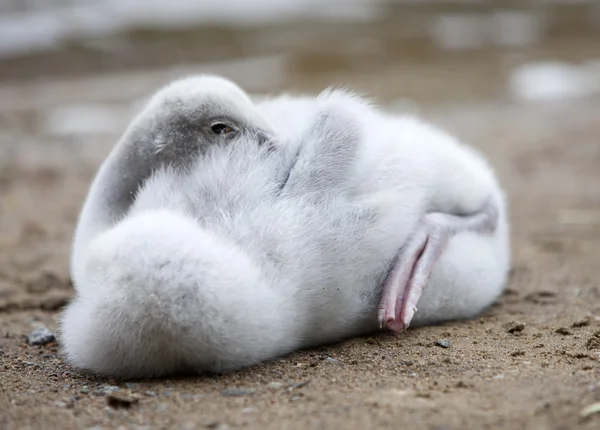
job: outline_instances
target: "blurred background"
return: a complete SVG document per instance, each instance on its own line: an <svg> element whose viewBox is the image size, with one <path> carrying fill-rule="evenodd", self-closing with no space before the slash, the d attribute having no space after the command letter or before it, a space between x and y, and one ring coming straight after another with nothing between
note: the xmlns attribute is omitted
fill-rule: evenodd
<svg viewBox="0 0 600 430"><path fill-rule="evenodd" d="M453 99L484 99L508 97L524 100L550 99L587 96L600 90L600 2L592 0L217 0L0 0L0 79L2 83L24 84L52 78L107 77L144 71L143 79L151 80L154 72L157 85L163 77L211 70L229 76L251 91L276 91L287 89L318 91L330 84L342 84L389 99L410 98L423 102ZM97 82L105 98L111 98L104 85L112 86L122 98L146 91L145 85L116 80L113 86L102 80Z"/></svg>
<svg viewBox="0 0 600 430"><path fill-rule="evenodd" d="M62 212L68 216L64 233L67 238L90 178L142 103L161 86L175 78L195 73L216 73L232 78L256 98L282 91L318 92L331 85L344 86L371 97L389 108L419 113L438 112L436 120L477 144L489 146L488 155L508 150L505 143L495 144L494 139L512 139L513 152L526 145L519 138L546 145L557 133L549 124L569 118L581 120L598 113L584 104L600 93L600 1L586 0L198 0L0 0L0 191L5 209L9 187L12 193L29 177L39 182L24 188L29 193L14 199L19 209L0 222L0 237L12 236L22 230L24 212L30 218L41 202L30 195L59 179L70 183L56 189L73 204ZM525 173L536 157L516 160L507 153L492 162L509 177L517 167ZM555 190L567 186L555 172L553 178L544 178L545 190L551 183ZM557 111L546 113L550 106L563 106Z"/></svg>

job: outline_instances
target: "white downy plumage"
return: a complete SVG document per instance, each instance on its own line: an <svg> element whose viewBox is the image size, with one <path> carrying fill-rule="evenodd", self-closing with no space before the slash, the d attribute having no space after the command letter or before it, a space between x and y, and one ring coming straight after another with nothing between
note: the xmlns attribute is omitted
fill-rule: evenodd
<svg viewBox="0 0 600 430"><path fill-rule="evenodd" d="M412 324L429 324L447 320L472 317L494 302L503 289L509 264L509 242L504 197L491 169L480 155L439 130L415 118L387 115L348 92L328 90L316 97L281 96L255 105L237 85L218 77L202 76L180 80L160 90L127 130L101 168L92 185L80 217L73 246L72 273L77 295L61 320L61 342L71 364L101 374L130 378L163 376L183 372L224 371L247 366L298 349L376 330L378 305L384 280L394 259L427 212L469 213L491 200L498 209L499 218L494 234L457 233L446 247L421 298Z"/></svg>

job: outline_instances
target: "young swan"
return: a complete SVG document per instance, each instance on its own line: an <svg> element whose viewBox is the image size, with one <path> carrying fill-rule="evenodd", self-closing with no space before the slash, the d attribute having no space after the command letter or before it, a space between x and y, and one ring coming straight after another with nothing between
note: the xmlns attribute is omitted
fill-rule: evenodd
<svg viewBox="0 0 600 430"><path fill-rule="evenodd" d="M219 78L201 77L179 81L160 91L133 123L98 172L83 209L75 237L71 269L78 296L62 316L62 344L72 364L103 374L125 377L151 377L191 371L223 371L243 367L300 348L372 331L385 324L396 331L408 326L417 300L420 307L413 320L419 324L471 317L490 305L502 290L508 266L508 233L503 196L491 171L480 157L443 133L415 119L391 117L378 112L359 99L342 92L325 92L315 99L280 98L254 106L238 87Z"/></svg>

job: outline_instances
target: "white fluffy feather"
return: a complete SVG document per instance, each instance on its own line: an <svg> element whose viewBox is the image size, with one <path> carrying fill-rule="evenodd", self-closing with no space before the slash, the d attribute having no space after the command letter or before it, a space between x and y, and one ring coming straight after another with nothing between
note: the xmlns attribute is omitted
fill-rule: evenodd
<svg viewBox="0 0 600 430"><path fill-rule="evenodd" d="M415 118L387 115L345 91L327 91L315 98L283 96L253 106L235 91L228 95L215 83L196 78L171 85L167 90L191 105L206 93L217 94L228 110L244 111L245 118L275 130L277 147L273 153L257 145L250 134L227 145L214 145L188 161L187 170L163 166L152 171L121 216L105 217L102 200L108 192L101 182L115 179L116 172L104 166L92 187L80 219L73 252L72 270L77 296L62 316L62 344L72 364L98 373L124 377L151 377L183 372L220 371L236 369L298 349L375 330L381 285L392 260L427 211L473 211L491 197L500 208L500 220L495 235L462 234L450 240L421 299L415 325L474 316L495 301L503 288L509 264L508 229L504 197L491 169L482 157L443 132ZM154 101L131 126L143 131L146 117L156 117L156 111L174 106ZM121 153L117 147L105 164L114 163ZM291 172L284 188L280 189L291 165ZM126 145L130 130L119 145ZM190 95L190 87L203 87Z"/></svg>

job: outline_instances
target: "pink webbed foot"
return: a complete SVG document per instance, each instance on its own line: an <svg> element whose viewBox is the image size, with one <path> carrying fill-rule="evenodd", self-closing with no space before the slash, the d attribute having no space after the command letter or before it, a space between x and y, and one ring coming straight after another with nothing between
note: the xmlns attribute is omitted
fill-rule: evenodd
<svg viewBox="0 0 600 430"><path fill-rule="evenodd" d="M419 224L415 233L397 256L383 285L381 300L378 309L378 320L381 328L386 327L396 332L401 332L409 327L411 321L417 309L418 302L430 278L436 263L443 252L449 240L455 235L462 232L489 233L494 231L497 223L498 213L497 207L490 201L483 206L480 210L472 214L462 216L436 212L427 214Z"/></svg>

